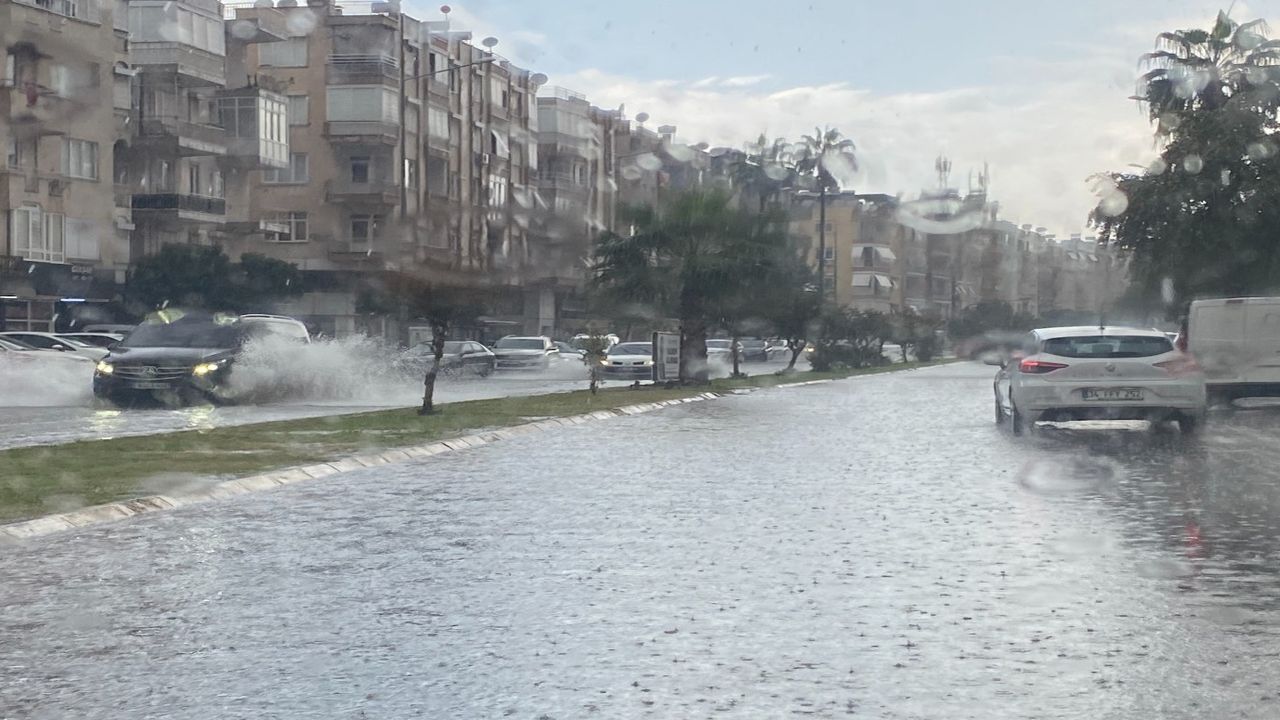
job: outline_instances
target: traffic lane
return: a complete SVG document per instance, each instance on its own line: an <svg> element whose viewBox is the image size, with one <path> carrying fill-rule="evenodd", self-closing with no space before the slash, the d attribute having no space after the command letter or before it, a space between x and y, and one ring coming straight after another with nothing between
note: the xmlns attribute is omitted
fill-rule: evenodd
<svg viewBox="0 0 1280 720"><path fill-rule="evenodd" d="M95 402L88 395L63 406L62 395L53 395L55 405L6 407L0 413L0 449L188 430L353 413L416 405L421 402L422 386L418 378L401 378L360 385L349 393L333 387L335 398L306 397L286 402L224 406L199 405L179 408L121 408ZM436 400L442 403L565 392L587 387L586 367L567 360L546 372L500 372L486 377L440 377L436 390ZM749 374L774 373L784 368L786 363L773 362L747 364L742 367ZM606 381L605 387L631 382ZM727 368L718 368L720 377L729 374Z"/></svg>
<svg viewBox="0 0 1280 720"><path fill-rule="evenodd" d="M998 431L990 421L989 370L955 365L736 397L528 437L423 462L382 468L9 547L0 557L3 655L0 708L18 716L241 717L439 717L548 716L760 717L792 712L890 717L1178 717L1275 715L1277 599L1275 416L1239 415L1211 425L1203 441L1185 442L1172 433L1051 430L1026 440Z"/></svg>

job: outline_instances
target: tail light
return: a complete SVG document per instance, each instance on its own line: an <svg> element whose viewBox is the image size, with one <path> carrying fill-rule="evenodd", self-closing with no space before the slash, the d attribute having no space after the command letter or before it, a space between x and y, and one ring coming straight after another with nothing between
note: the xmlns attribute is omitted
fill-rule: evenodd
<svg viewBox="0 0 1280 720"><path fill-rule="evenodd" d="M1019 364L1019 372L1026 374L1046 374L1060 369L1067 368L1066 364L1030 359L1024 359Z"/></svg>
<svg viewBox="0 0 1280 720"><path fill-rule="evenodd" d="M1164 370L1174 377L1181 377L1202 372L1202 369L1192 355L1183 355L1168 361L1156 363L1154 365Z"/></svg>

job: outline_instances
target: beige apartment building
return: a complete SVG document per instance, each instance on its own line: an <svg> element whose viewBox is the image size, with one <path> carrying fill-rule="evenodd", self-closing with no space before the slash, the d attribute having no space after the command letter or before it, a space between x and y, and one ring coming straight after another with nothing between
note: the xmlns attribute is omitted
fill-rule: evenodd
<svg viewBox="0 0 1280 720"><path fill-rule="evenodd" d="M316 3L293 7L233 7L234 22L255 20L264 12L282 13L291 31L283 41L249 46L243 56L244 74L281 91L287 105L289 157L285 167L249 173L245 215L250 227L263 230L226 238L232 253L257 252L296 264L308 277L308 292L281 308L333 336L361 332L405 340L409 329L400 319L364 311L360 298L392 272L410 273L438 283L488 287L492 324L533 333L554 324L554 309L546 313L543 298L526 288L528 268L541 249L529 230L536 201L536 76L475 45L469 33L449 31L442 23L424 23L396 11L395 6Z"/></svg>
<svg viewBox="0 0 1280 720"><path fill-rule="evenodd" d="M6 150L6 161L0 168L0 213L4 219L0 246L0 328L52 330L55 315L78 316L91 305L111 300L116 282L122 280L128 261L128 208L118 214L113 199L112 147L128 108L128 76L124 53L124 33L114 27L112 6L92 0L6 0L0 3L0 42L4 50L4 72L0 80L0 139ZM123 65L125 94L116 91Z"/></svg>

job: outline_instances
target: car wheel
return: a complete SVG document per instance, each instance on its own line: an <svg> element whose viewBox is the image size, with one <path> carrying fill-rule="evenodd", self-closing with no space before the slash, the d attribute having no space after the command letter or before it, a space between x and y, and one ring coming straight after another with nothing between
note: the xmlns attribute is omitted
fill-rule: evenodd
<svg viewBox="0 0 1280 720"><path fill-rule="evenodd" d="M1013 403L1011 415L1011 430L1013 435L1020 436L1024 434L1032 426L1026 420L1015 404Z"/></svg>
<svg viewBox="0 0 1280 720"><path fill-rule="evenodd" d="M1205 417L1204 414L1199 414L1183 413L1179 415L1177 420L1181 434L1185 436L1190 436L1197 435L1203 427Z"/></svg>
<svg viewBox="0 0 1280 720"><path fill-rule="evenodd" d="M490 375L494 370L494 364L492 362L480 365L477 371L480 377L486 377Z"/></svg>

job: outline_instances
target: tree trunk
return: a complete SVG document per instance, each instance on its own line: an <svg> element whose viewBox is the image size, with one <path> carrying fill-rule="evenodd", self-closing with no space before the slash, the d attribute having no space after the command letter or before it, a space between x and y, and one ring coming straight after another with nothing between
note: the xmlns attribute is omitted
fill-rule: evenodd
<svg viewBox="0 0 1280 720"><path fill-rule="evenodd" d="M741 359L739 351L739 339L737 335L733 335L731 339L732 377L736 378L744 376L740 370L740 363Z"/></svg>
<svg viewBox="0 0 1280 720"><path fill-rule="evenodd" d="M826 239L825 223L826 213L826 189L825 184L820 184L819 223L819 235L818 266L819 274L818 283L820 304L825 305L826 295L825 259Z"/></svg>
<svg viewBox="0 0 1280 720"><path fill-rule="evenodd" d="M684 320L680 328L681 341L680 356L680 378L682 382L696 384L707 384L709 380L706 347L706 326L701 320Z"/></svg>
<svg viewBox="0 0 1280 720"><path fill-rule="evenodd" d="M788 347L791 353L791 357L787 367L787 371L794 370L796 364L799 356L803 351L805 344L803 341L797 341L793 340L788 342Z"/></svg>
<svg viewBox="0 0 1280 720"><path fill-rule="evenodd" d="M447 326L439 325L433 325L433 339L432 343L434 360L428 368L424 380L424 392L422 404L418 411L418 415L423 416L435 413L434 402L434 390L443 356Z"/></svg>

